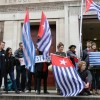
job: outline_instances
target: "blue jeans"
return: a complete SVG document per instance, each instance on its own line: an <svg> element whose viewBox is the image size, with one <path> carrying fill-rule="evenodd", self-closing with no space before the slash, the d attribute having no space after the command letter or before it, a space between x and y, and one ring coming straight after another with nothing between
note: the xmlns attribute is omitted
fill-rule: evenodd
<svg viewBox="0 0 100 100"><path fill-rule="evenodd" d="M17 89L16 84L14 77L14 70L10 70L12 71L7 72L4 77L5 90L8 91L8 89L7 79L8 73L10 77L12 82L13 88L16 92Z"/></svg>

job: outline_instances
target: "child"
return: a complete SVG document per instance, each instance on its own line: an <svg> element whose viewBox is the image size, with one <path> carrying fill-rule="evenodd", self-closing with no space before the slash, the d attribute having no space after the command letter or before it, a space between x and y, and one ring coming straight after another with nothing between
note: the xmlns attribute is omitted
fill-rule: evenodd
<svg viewBox="0 0 100 100"><path fill-rule="evenodd" d="M92 80L92 76L89 70L86 70L86 62L84 61L80 61L78 64L78 69L79 67L78 72L81 78L85 84L85 88L83 90L80 94L82 95L87 94L87 95L91 95L90 90L90 88Z"/></svg>

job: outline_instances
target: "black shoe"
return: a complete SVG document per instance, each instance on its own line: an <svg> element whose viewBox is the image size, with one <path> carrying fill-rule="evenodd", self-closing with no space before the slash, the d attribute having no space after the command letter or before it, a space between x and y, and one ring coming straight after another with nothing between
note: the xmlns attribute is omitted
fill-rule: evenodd
<svg viewBox="0 0 100 100"><path fill-rule="evenodd" d="M45 92L43 93L45 94L49 94L49 92L47 91Z"/></svg>
<svg viewBox="0 0 100 100"><path fill-rule="evenodd" d="M20 94L20 93L17 89L15 92L16 94Z"/></svg>
<svg viewBox="0 0 100 100"><path fill-rule="evenodd" d="M85 92L88 94L86 95L92 95L90 92L90 91Z"/></svg>
<svg viewBox="0 0 100 100"><path fill-rule="evenodd" d="M6 94L8 94L8 91L5 91Z"/></svg>

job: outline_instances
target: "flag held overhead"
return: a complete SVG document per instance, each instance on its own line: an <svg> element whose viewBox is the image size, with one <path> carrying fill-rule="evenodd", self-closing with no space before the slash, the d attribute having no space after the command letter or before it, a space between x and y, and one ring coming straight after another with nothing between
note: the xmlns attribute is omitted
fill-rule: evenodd
<svg viewBox="0 0 100 100"><path fill-rule="evenodd" d="M31 36L30 32L30 28L29 15L28 9L27 8L26 13L23 26L22 35L23 48L23 52L25 64L26 68L30 70L32 72L34 72L35 56L35 49Z"/></svg>
<svg viewBox="0 0 100 100"><path fill-rule="evenodd" d="M46 59L47 59L47 58L49 55L50 48L52 40L51 36L51 32L50 28L49 23L43 11L42 14L39 30L38 35L38 39L37 46L38 50L42 52L43 54L43 58Z"/></svg>

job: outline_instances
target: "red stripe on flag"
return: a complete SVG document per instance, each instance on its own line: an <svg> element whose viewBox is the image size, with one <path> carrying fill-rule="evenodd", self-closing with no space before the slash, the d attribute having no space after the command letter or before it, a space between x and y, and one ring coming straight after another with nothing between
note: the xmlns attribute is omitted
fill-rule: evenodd
<svg viewBox="0 0 100 100"><path fill-rule="evenodd" d="M24 21L24 23L29 22L29 13L28 9L26 9L26 13Z"/></svg>
<svg viewBox="0 0 100 100"><path fill-rule="evenodd" d="M93 1L94 0L86 0L86 12L90 10L89 9Z"/></svg>
<svg viewBox="0 0 100 100"><path fill-rule="evenodd" d="M52 64L53 66L66 67L74 67L70 59L66 57L59 56L54 54L52 54L51 57Z"/></svg>
<svg viewBox="0 0 100 100"><path fill-rule="evenodd" d="M40 25L38 33L38 37L41 38L42 38L44 31L44 24L46 17L43 11L42 12L42 13Z"/></svg>

